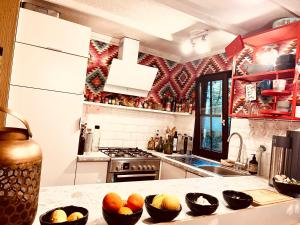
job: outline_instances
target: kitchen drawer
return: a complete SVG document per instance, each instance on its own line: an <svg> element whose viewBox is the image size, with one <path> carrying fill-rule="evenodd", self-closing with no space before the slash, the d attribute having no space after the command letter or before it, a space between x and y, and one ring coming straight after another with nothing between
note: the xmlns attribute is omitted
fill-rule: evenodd
<svg viewBox="0 0 300 225"><path fill-rule="evenodd" d="M88 184L105 183L106 181L107 172L108 162L77 162L77 168L76 172L75 185L82 184Z"/></svg>
<svg viewBox="0 0 300 225"><path fill-rule="evenodd" d="M15 47L11 80L11 84L21 86L65 92L79 94L83 94L86 75L87 63L87 59L82 57L72 55L32 46L26 44L16 43Z"/></svg>
<svg viewBox="0 0 300 225"><path fill-rule="evenodd" d="M22 8L20 8L16 39L17 42L25 43L46 48L50 48L69 53L81 56L88 57L89 49L90 36L91 32L90 28L74 23L54 17L43 14Z"/></svg>
<svg viewBox="0 0 300 225"><path fill-rule="evenodd" d="M183 169L177 167L165 162L162 162L161 165L161 170L160 179L184 179L186 176L186 171Z"/></svg>

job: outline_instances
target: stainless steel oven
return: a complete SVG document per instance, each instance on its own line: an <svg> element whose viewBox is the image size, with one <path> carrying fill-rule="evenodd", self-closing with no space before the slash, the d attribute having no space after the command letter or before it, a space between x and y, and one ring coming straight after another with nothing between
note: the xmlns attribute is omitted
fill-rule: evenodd
<svg viewBox="0 0 300 225"><path fill-rule="evenodd" d="M103 152L111 157L108 167L107 177L106 181L109 183L116 182L141 181L146 180L155 180L159 179L160 162L159 158L147 152L137 149L126 149L126 154L121 154L121 151L125 151L124 149L114 150L114 154L111 149L107 150L99 150Z"/></svg>

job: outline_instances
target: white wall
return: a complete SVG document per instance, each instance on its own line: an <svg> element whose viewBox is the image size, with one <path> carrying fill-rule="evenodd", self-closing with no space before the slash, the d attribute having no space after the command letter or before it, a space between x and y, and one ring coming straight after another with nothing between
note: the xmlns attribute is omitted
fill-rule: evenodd
<svg viewBox="0 0 300 225"><path fill-rule="evenodd" d="M84 105L84 114L83 119L87 121L88 127L93 128L96 124L101 126L100 130L101 134L100 147L133 147L146 148L149 138L155 135L156 130L159 130L161 135L163 135L168 125L170 127L177 126L176 121L180 121L178 123L179 132L193 134L193 128L191 131L191 126L193 127L193 123L189 122L189 118L193 118L193 116L178 116L179 120L173 115L154 113L148 112L134 111L123 109L108 108L89 105Z"/></svg>
<svg viewBox="0 0 300 225"><path fill-rule="evenodd" d="M285 136L287 130L295 130L300 128L300 122L279 121L271 120L259 120L237 119L232 119L231 132L237 132L241 134L243 138L243 153L242 158L246 161L247 156L249 161L251 158L251 154L256 153L260 145L264 145L266 147L267 151L262 154L262 158L261 160L262 164L261 171L263 176L267 178L269 173L270 159L272 140L272 135L278 135ZM236 160L238 152L239 144L239 139L237 136L233 136L229 146L229 154L228 158Z"/></svg>

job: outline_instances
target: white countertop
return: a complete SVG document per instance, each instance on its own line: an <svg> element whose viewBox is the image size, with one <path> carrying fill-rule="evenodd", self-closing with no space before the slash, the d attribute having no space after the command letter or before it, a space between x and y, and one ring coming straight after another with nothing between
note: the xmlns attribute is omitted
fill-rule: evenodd
<svg viewBox="0 0 300 225"><path fill-rule="evenodd" d="M97 152L90 152L86 153L83 155L77 155L77 161L80 162L99 162L106 161L104 162L110 161L110 157L107 155L99 151Z"/></svg>
<svg viewBox="0 0 300 225"><path fill-rule="evenodd" d="M235 211L227 208L222 196L222 191L227 189L240 190L238 191L262 188L272 189L267 185L267 180L253 176L245 176L241 177L212 177L187 179L165 180L134 182L97 184L89 185L50 187L41 188L39 202L39 206L36 219L33 225L39 225L38 217L43 213L56 207L71 205L76 205L86 207L89 211L89 219L87 225L102 225L106 224L102 216L101 208L102 206L102 200L106 193L111 192L117 192L125 199L132 193L138 193L144 196L160 193L176 194L180 199L183 209L173 224L181 224L200 225L204 224L217 225L251 225L255 224L260 225L293 225L300 221L300 200L293 200L288 202L260 207L252 207L245 209ZM219 207L213 215L209 216L192 217L188 214L189 210L186 205L184 199L187 192L201 192L213 195L219 199ZM153 224L145 208L142 217L137 225L148 224Z"/></svg>

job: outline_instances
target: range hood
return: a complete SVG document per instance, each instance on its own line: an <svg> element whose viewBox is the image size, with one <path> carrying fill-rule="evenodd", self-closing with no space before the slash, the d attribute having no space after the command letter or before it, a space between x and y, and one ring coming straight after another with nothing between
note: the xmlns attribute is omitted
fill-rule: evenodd
<svg viewBox="0 0 300 225"><path fill-rule="evenodd" d="M158 70L157 68L137 64L139 48L139 41L127 38L123 38L120 43L118 58L114 58L110 67L107 80L104 87L104 91L123 94L136 96L147 97L149 92L152 87L154 81Z"/></svg>

